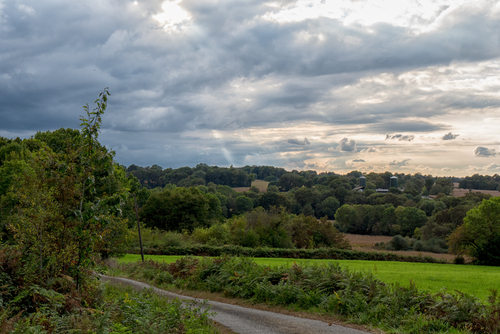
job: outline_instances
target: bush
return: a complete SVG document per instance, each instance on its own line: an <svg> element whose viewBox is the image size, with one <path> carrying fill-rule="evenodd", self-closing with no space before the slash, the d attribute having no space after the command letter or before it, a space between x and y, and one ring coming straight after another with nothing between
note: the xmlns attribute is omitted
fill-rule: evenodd
<svg viewBox="0 0 500 334"><path fill-rule="evenodd" d="M393 249L397 251L400 250L407 250L409 246L408 243L408 242L404 237L400 235L396 235L391 239L390 244L391 244Z"/></svg>
<svg viewBox="0 0 500 334"><path fill-rule="evenodd" d="M413 248L414 251L424 251L424 246L423 242L419 241L418 241L414 243Z"/></svg>

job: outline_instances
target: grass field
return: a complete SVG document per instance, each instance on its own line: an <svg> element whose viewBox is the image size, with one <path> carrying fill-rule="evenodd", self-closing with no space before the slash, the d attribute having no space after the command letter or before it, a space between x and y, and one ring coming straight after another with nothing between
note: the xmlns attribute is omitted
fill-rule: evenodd
<svg viewBox="0 0 500 334"><path fill-rule="evenodd" d="M352 270L361 271L372 271L377 278L386 283L398 283L404 286L408 286L411 279L419 289L435 292L445 288L449 291L457 290L474 295L483 300L487 298L490 293L489 289L495 289L500 290L500 267L495 267L464 265L438 264L415 263L382 261L336 260L296 260L295 262L299 264L304 263L310 263L337 262L346 267ZM272 258L254 258L255 262L260 265L266 265L271 266L282 265L291 266L295 260L290 259ZM145 258L157 261L174 262L183 256L164 256L146 255ZM128 254L118 260L119 262L126 263L135 262L140 260L140 255L132 254Z"/></svg>

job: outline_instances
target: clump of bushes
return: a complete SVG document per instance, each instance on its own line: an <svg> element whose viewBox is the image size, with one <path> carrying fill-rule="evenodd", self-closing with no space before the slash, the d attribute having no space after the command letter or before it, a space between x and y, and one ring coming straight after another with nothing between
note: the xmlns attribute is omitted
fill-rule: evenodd
<svg viewBox="0 0 500 334"><path fill-rule="evenodd" d="M229 245L248 247L286 248L290 249L299 248L310 249L315 248L332 247L344 249L351 249L350 245L344 234L340 233L326 217L319 220L312 216L288 214L284 209L274 208L267 210L260 207L242 215L233 217L224 223L219 223L206 227L199 227L190 232L186 230L182 233L176 232L170 232L147 228L143 228L142 236L145 249L164 249L170 247L186 247L196 245L220 246ZM130 245L138 245L138 234L134 230Z"/></svg>
<svg viewBox="0 0 500 334"><path fill-rule="evenodd" d="M449 332L457 328L463 332L488 333L500 333L500 299L495 290L485 306L474 296L458 292L450 293L443 291L433 294L418 290L413 283L408 287L383 283L375 278L371 272L353 272L335 263L316 265L298 265L294 263L291 267L282 266L278 267L259 266L249 258L224 256L216 258L205 258L201 260L190 257L182 258L174 264L161 264L150 261L119 266L120 274L142 279L150 277L149 281L158 284L158 276L163 273L168 273L172 284L178 288L185 289L219 292L229 297L236 297L250 299L255 302L265 302L276 305L284 305L306 310L311 309L336 315L355 323L370 324L378 326L385 330L407 333Z"/></svg>
<svg viewBox="0 0 500 334"><path fill-rule="evenodd" d="M445 240L435 238L421 241L413 238L405 237L399 235L395 235L387 244L383 242L374 244L377 249L384 249L396 251L408 251L412 250L422 252L443 253L447 253L447 246Z"/></svg>

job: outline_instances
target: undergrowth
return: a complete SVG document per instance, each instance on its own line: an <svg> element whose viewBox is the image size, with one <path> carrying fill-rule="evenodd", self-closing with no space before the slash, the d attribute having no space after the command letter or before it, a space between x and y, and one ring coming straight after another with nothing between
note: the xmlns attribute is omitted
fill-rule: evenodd
<svg viewBox="0 0 500 334"><path fill-rule="evenodd" d="M191 257L185 257L169 264L150 261L127 264L114 264L111 274L145 280L155 285L166 287L171 286L184 289L218 292L228 297L237 297L277 305L285 305L295 309L310 310L335 315L349 322L371 325L392 333L500 333L500 298L494 289L485 305L475 296L459 292L449 292L445 290L435 293L420 291L412 283L408 288L395 284L386 284L378 280L369 272L355 272L342 267L336 263L328 263L316 265L299 265L295 263L290 267L282 266L277 267L259 266L251 258L223 256L216 258L205 258L201 260Z"/></svg>

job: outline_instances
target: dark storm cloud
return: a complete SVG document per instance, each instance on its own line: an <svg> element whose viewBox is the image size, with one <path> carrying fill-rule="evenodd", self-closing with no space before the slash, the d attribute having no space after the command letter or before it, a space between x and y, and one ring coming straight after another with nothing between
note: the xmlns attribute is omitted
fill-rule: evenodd
<svg viewBox="0 0 500 334"><path fill-rule="evenodd" d="M356 145L355 140L350 140L347 138L343 138L340 142L339 148L341 150L339 151L350 152L356 151Z"/></svg>
<svg viewBox="0 0 500 334"><path fill-rule="evenodd" d="M138 1L138 6L133 6L132 1L85 1L27 0L22 2L6 1L0 12L0 129L14 134L78 126L78 115L83 114L82 105L93 102L102 88L108 86L112 94L109 107L104 117L103 129L113 131L115 137L103 136L110 146L121 148L116 157L141 160L161 159L160 164L183 165L203 160L216 165L219 158L225 163L229 155L235 162L243 163L247 154L258 154L250 146L238 141L226 146L226 154L222 148L199 150L209 142L179 136L186 131L235 130L253 127L286 127L289 122L319 122L323 124L364 126L363 131L376 134L430 132L450 129L446 125L423 121L423 118L446 114L450 109L491 108L499 106L499 101L476 93L438 90L424 91L400 80L398 74L428 66L445 66L459 62L476 62L500 57L500 22L489 15L488 8L471 13L453 12L438 29L417 35L409 34L405 27L381 23L366 28L359 24L347 25L339 20L322 17L295 22L280 23L265 20L261 17L268 12L274 13L291 1L278 1L275 8L268 6L265 1L203 1L185 0L180 4L194 19L172 31L165 31L151 16L161 12L162 0ZM345 152L356 152L355 141L344 138L338 149ZM386 92L386 100L366 103L360 100L382 92ZM371 81L363 79L391 73L392 79ZM290 138L288 144L306 146L308 142ZM301 161L289 158L295 165ZM167 150L165 142L173 144Z"/></svg>
<svg viewBox="0 0 500 334"><path fill-rule="evenodd" d="M385 139L396 139L399 141L412 141L415 137L414 135L410 135L396 134L390 135L392 134L387 134Z"/></svg>
<svg viewBox="0 0 500 334"><path fill-rule="evenodd" d="M305 140L292 139L287 140L288 143L296 145L310 145L310 143L308 139L306 138L303 139Z"/></svg>
<svg viewBox="0 0 500 334"><path fill-rule="evenodd" d="M437 131L448 127L446 125L438 124L434 124L424 121L405 120L407 121L400 120L402 121L387 121L383 123L372 125L371 124L369 128L372 130L377 131L405 132L430 132Z"/></svg>
<svg viewBox="0 0 500 334"><path fill-rule="evenodd" d="M488 148L480 146L478 146L474 149L473 153L475 156L480 157L493 157L497 155L497 153L495 149Z"/></svg>
<svg viewBox="0 0 500 334"><path fill-rule="evenodd" d="M451 140L455 139L460 135L458 134L453 134L450 132L446 134L442 137L442 140Z"/></svg>

